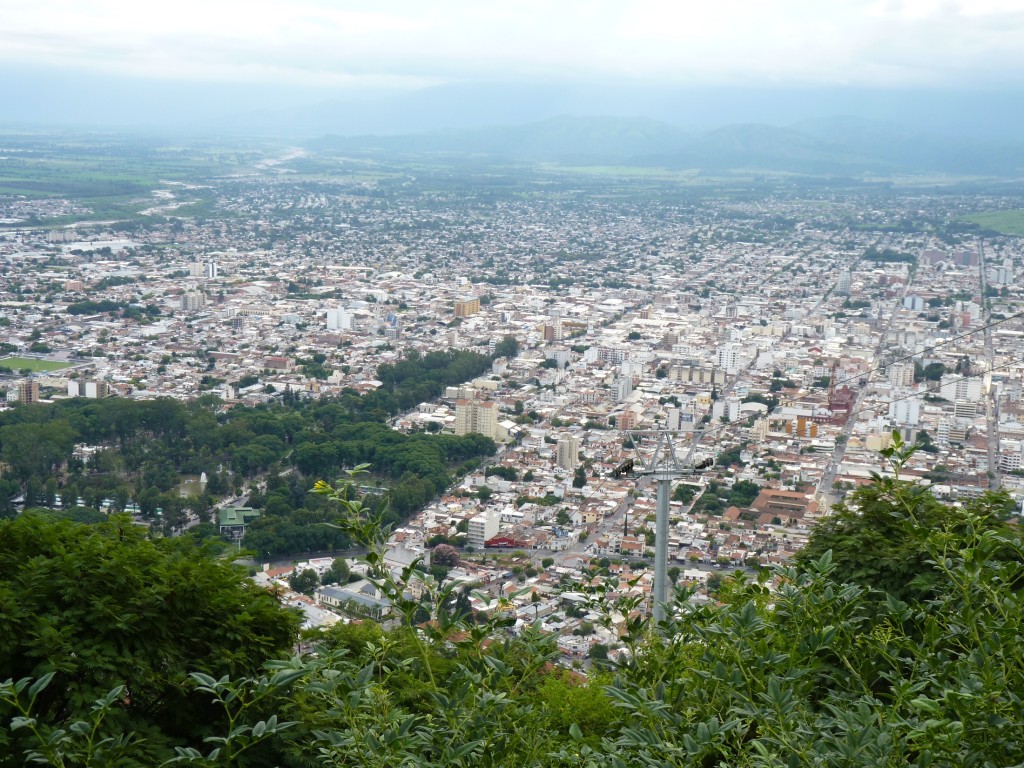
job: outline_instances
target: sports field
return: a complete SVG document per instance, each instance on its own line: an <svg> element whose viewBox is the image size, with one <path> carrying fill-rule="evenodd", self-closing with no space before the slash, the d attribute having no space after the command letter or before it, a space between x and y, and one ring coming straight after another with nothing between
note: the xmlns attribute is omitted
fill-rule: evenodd
<svg viewBox="0 0 1024 768"><path fill-rule="evenodd" d="M34 372L44 372L60 370L71 367L71 363L59 362L19 357L8 357L6 358L0 358L0 367L5 367L17 371L28 369Z"/></svg>
<svg viewBox="0 0 1024 768"><path fill-rule="evenodd" d="M1024 210L1006 210L1002 211L986 212L963 217L967 220L979 224L984 228L994 230L1006 235L1024 235Z"/></svg>

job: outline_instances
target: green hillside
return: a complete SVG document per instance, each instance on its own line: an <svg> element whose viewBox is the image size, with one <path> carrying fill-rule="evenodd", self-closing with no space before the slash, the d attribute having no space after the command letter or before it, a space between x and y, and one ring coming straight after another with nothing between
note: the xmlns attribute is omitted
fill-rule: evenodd
<svg viewBox="0 0 1024 768"><path fill-rule="evenodd" d="M703 766L875 768L879 766L1013 766L1024 761L1024 723L1021 719L1024 556L1019 529L1005 521L1013 505L1005 495L989 493L958 508L941 505L924 488L881 478L852 494L859 513L840 510L832 522L815 530L807 557L753 583L738 575L724 580L711 602L691 602L685 588L675 593L667 623L654 627L639 609L642 594L612 600L599 578L575 586L590 596L587 620L619 628L617 661L598 661L585 675L561 668L551 634L515 621L505 599L474 613L465 588L441 587L412 566L400 573L383 568L380 553L387 533L376 516L342 490L318 487L336 506L335 524L368 546L368 574L395 608L395 625L386 631L371 623L342 624L303 641L298 655L264 663L263 674L248 672L282 643L275 611L246 605L257 596L187 543L146 542L120 520L90 528L31 515L0 524L0 591L5 619L0 643L0 696L0 765L159 765L170 759L199 766L487 766L600 767ZM897 471L910 451L898 442L888 455Z"/></svg>

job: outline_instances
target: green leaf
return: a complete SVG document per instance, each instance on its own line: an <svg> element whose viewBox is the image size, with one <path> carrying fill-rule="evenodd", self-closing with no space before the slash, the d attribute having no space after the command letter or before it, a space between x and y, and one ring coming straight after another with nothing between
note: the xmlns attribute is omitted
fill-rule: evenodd
<svg viewBox="0 0 1024 768"><path fill-rule="evenodd" d="M211 689L215 689L217 682L212 676L197 672L190 673L190 677L205 688Z"/></svg>
<svg viewBox="0 0 1024 768"><path fill-rule="evenodd" d="M270 681L270 686L274 688L281 688L289 685L303 676L306 671L302 668L297 670L282 670L274 674Z"/></svg>
<svg viewBox="0 0 1024 768"><path fill-rule="evenodd" d="M53 679L57 671L51 671L36 680L29 689L29 695L32 700L48 686Z"/></svg>
<svg viewBox="0 0 1024 768"><path fill-rule="evenodd" d="M909 702L911 707L919 711L931 714L937 714L940 710L939 704L933 700L926 697L917 697Z"/></svg>
<svg viewBox="0 0 1024 768"><path fill-rule="evenodd" d="M569 728L569 735L576 741L580 741L584 738L581 730L577 723L572 723Z"/></svg>
<svg viewBox="0 0 1024 768"><path fill-rule="evenodd" d="M33 727L37 722L35 718L18 716L11 719L10 724L10 730L13 731L18 730L24 727Z"/></svg>

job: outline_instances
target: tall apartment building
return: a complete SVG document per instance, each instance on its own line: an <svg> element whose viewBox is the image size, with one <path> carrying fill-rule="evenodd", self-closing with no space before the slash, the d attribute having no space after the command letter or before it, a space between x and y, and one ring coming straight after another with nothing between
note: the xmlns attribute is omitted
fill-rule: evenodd
<svg viewBox="0 0 1024 768"><path fill-rule="evenodd" d="M948 400L977 402L982 398L983 390L983 382L979 379L967 379L953 375L944 375L941 380L940 391L942 397Z"/></svg>
<svg viewBox="0 0 1024 768"><path fill-rule="evenodd" d="M327 330L334 331L348 331L352 330L352 324L353 316L349 311L339 308L334 309L328 309L326 316Z"/></svg>
<svg viewBox="0 0 1024 768"><path fill-rule="evenodd" d="M844 270L839 273L837 280L836 291L837 295L849 295L851 289L852 279L852 274L848 270Z"/></svg>
<svg viewBox="0 0 1024 768"><path fill-rule="evenodd" d="M480 433L493 439L497 437L498 408L494 401L484 401L472 399L460 399L456 401L455 416L455 435L465 435L471 433Z"/></svg>
<svg viewBox="0 0 1024 768"><path fill-rule="evenodd" d="M563 435L559 437L557 444L556 458L557 466L563 469L570 471L575 470L579 463L580 439L569 435Z"/></svg>
<svg viewBox="0 0 1024 768"><path fill-rule="evenodd" d="M500 520L496 509L488 509L470 519L468 523L467 539L469 545L481 551L487 541L498 535Z"/></svg>
<svg viewBox="0 0 1024 768"><path fill-rule="evenodd" d="M897 425L918 426L920 421L922 406L922 402L915 398L898 400L889 404L889 416Z"/></svg>
<svg viewBox="0 0 1024 768"><path fill-rule="evenodd" d="M633 391L633 382L631 377L619 377L614 380L612 387L615 402L620 403L629 398Z"/></svg>
<svg viewBox="0 0 1024 768"><path fill-rule="evenodd" d="M718 367L723 369L729 374L735 374L742 368L749 356L741 344L731 342L721 346L717 351L717 363Z"/></svg>
<svg viewBox="0 0 1024 768"><path fill-rule="evenodd" d="M197 311L205 308L205 295L200 291L186 291L181 298L181 309L184 311Z"/></svg>
<svg viewBox="0 0 1024 768"><path fill-rule="evenodd" d="M914 385L914 365L912 361L903 361L892 364L889 368L888 373L889 384L894 387L910 387Z"/></svg>
<svg viewBox="0 0 1024 768"><path fill-rule="evenodd" d="M110 393L109 385L106 381L100 380L88 380L70 379L68 382L68 395L71 397L84 397L94 399L106 398Z"/></svg>
<svg viewBox="0 0 1024 768"><path fill-rule="evenodd" d="M480 302L479 298L473 297L468 297L464 299L455 301L454 308L454 316L457 318L469 317L480 312Z"/></svg>
<svg viewBox="0 0 1024 768"><path fill-rule="evenodd" d="M20 381L17 388L18 396L18 402L22 404L30 404L39 402L40 398L40 393L39 382L31 378Z"/></svg>

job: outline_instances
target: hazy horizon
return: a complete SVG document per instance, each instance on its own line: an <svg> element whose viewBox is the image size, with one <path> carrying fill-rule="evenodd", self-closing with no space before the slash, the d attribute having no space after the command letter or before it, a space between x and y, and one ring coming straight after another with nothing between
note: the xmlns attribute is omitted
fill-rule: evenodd
<svg viewBox="0 0 1024 768"><path fill-rule="evenodd" d="M399 133L525 123L560 114L646 117L697 129L752 121L784 126L808 119L845 115L892 122L938 134L1012 138L1024 114L1024 10L1005 0L965 3L934 0L888 0L823 4L792 0L771 6L735 0L704 8L682 8L668 2L524 4L493 7L455 0L427 6L410 2L348 3L344 9L311 0L291 4L226 2L135 5L107 0L68 3L47 0L31 5L0 0L5 22L0 35L0 125L127 126L184 130L244 130L247 122L257 130L310 135L331 129L331 110L349 113L338 132Z"/></svg>

